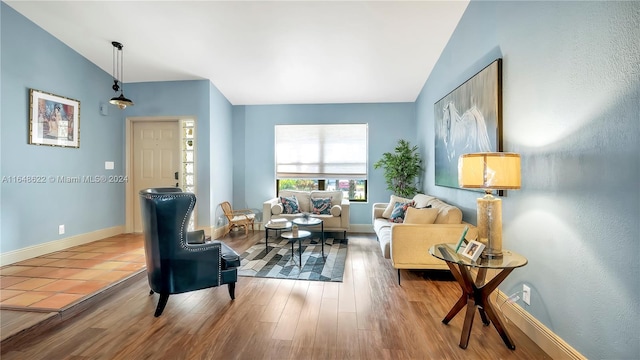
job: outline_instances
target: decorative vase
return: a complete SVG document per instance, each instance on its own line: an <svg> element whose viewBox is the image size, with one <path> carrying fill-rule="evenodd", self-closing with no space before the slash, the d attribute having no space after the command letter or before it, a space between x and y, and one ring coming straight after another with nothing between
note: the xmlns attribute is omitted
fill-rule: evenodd
<svg viewBox="0 0 640 360"><path fill-rule="evenodd" d="M292 230L293 237L297 238L299 234L298 226L297 225L293 225Z"/></svg>

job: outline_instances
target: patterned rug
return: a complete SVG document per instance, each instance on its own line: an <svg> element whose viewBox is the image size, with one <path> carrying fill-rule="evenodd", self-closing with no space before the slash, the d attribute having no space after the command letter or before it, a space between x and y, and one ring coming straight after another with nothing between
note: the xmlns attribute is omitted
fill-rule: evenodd
<svg viewBox="0 0 640 360"><path fill-rule="evenodd" d="M298 242L294 243L294 251L292 255L291 244L287 239L269 239L269 247L267 252L264 240L254 245L241 255L241 266L238 272L239 276L312 280L334 282L342 282L347 252L348 239L340 239L326 238L324 249L325 258L322 258L320 238L308 238L302 240L302 267L299 263Z"/></svg>

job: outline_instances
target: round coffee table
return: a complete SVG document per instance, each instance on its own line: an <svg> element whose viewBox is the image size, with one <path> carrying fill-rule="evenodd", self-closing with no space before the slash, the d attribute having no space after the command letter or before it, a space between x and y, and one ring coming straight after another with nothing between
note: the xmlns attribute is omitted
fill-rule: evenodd
<svg viewBox="0 0 640 360"><path fill-rule="evenodd" d="M310 227L320 225L321 227L321 242L322 254L324 260L324 244L325 240L324 227L323 220L319 219L320 218L309 217L305 219L306 218L299 217L301 218L296 218L292 220L293 223L299 225L299 226Z"/></svg>
<svg viewBox="0 0 640 360"><path fill-rule="evenodd" d="M269 229L276 232L276 238L278 234L278 231L282 232L284 230L290 230L292 226L291 222L287 221L284 226L280 226L274 227L276 226L270 226L269 223L268 223L264 225L265 229L265 239L266 249L267 253L269 251L268 246Z"/></svg>
<svg viewBox="0 0 640 360"><path fill-rule="evenodd" d="M301 240L310 236L312 234L308 231L303 230L299 230L297 236L293 236L293 232L289 232L281 233L281 237L287 239L291 242L292 250L292 257L293 259L294 247L294 243L297 239L299 246L299 266L302 266L301 257Z"/></svg>

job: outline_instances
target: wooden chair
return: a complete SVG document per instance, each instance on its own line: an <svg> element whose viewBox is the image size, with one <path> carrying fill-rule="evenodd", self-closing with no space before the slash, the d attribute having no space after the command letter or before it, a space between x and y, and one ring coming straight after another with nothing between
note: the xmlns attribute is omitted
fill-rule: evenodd
<svg viewBox="0 0 640 360"><path fill-rule="evenodd" d="M254 230L255 213L251 209L233 210L230 203L226 201L220 204L220 205L228 222L228 227L225 232L225 235L228 234L233 227L244 227L246 236L248 233L248 228L250 224L252 231Z"/></svg>

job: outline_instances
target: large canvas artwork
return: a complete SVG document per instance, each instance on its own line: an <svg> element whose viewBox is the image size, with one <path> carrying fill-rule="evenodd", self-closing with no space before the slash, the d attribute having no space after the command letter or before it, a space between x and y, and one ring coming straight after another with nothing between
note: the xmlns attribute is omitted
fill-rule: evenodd
<svg viewBox="0 0 640 360"><path fill-rule="evenodd" d="M501 59L498 59L434 104L435 118L435 185L458 188L458 159L461 154L480 152L494 152L502 150L501 137L502 118L501 79Z"/></svg>

